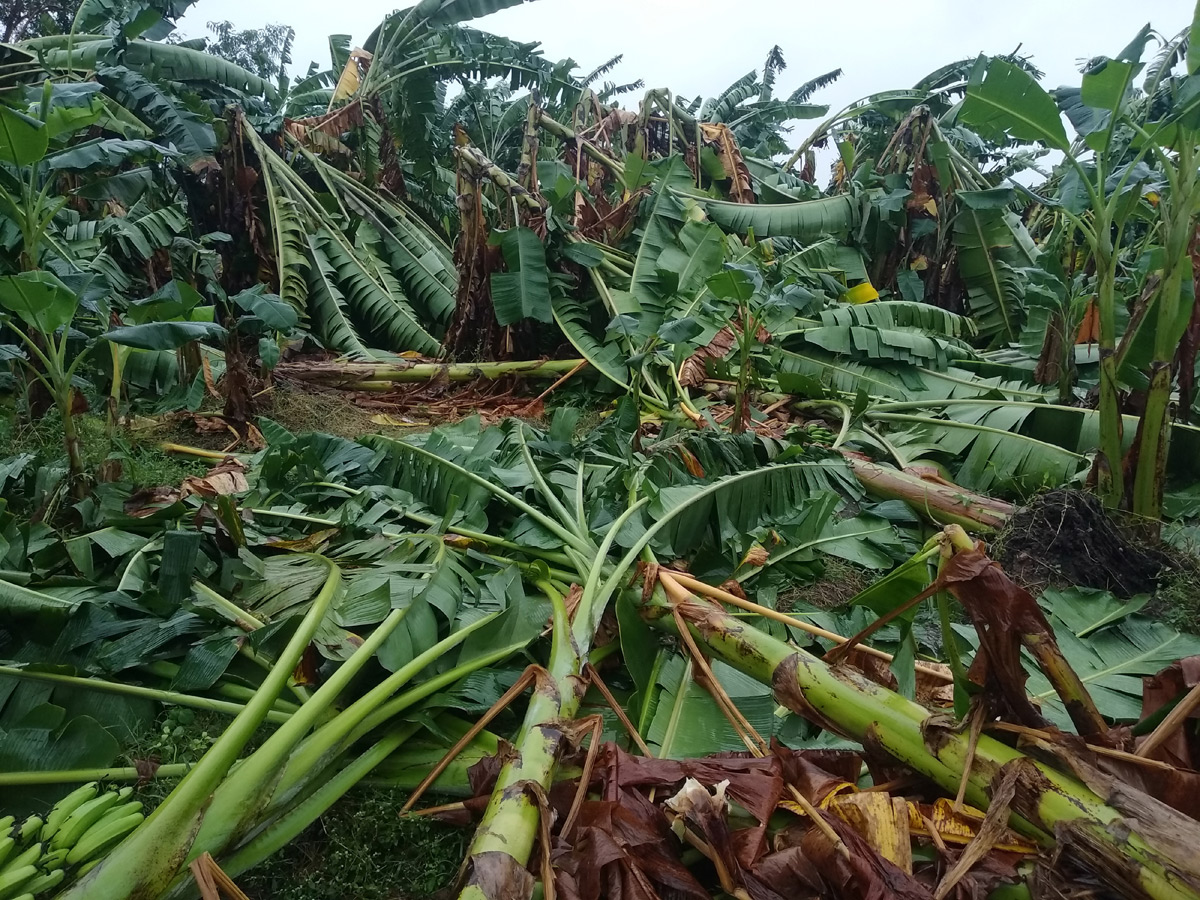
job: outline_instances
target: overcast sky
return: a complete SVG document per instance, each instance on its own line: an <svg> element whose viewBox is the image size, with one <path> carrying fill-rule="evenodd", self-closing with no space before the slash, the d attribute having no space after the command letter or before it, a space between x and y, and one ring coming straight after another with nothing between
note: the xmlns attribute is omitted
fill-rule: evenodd
<svg viewBox="0 0 1200 900"><path fill-rule="evenodd" d="M781 94L816 75L840 67L846 73L838 83L818 93L812 101L839 107L872 92L907 87L943 63L981 53L1006 53L1020 45L1046 73L1046 87L1077 82L1078 60L1117 53L1147 20L1162 32L1174 34L1190 22L1193 5L1189 0L1142 0L1136 4L1114 0L1009 0L1005 3L935 0L914 4L885 0L845 0L815 3L789 0L536 0L475 21L473 25L523 41L540 41L548 59L574 58L585 71L621 52L625 61L611 77L622 82L644 77L648 87L668 87L684 96L711 95L753 68L759 68L772 44L780 45L789 66L777 82ZM310 59L329 66L327 34L348 33L360 43L394 5L392 0L357 0L342 4L319 0L199 0L180 25L185 37L202 36L207 21L228 20L245 29L273 22L291 24L296 30L293 71L304 71Z"/></svg>

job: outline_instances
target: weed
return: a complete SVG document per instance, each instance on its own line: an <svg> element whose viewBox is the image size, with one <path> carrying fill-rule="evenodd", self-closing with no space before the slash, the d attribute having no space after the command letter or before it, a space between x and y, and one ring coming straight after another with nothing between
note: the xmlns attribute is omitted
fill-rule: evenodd
<svg viewBox="0 0 1200 900"><path fill-rule="evenodd" d="M161 485L179 485L187 476L202 475L212 465L211 461L193 458L168 455L155 445L133 444L121 456L123 467L122 479L135 487L151 487Z"/></svg>
<svg viewBox="0 0 1200 900"><path fill-rule="evenodd" d="M300 836L262 864L236 879L248 896L284 900L332 900L351 896L359 900L416 900L429 897L452 883L465 852L471 832L424 817L399 816L407 791L365 786L346 796Z"/></svg>
<svg viewBox="0 0 1200 900"><path fill-rule="evenodd" d="M816 580L806 583L794 583L780 593L777 603L780 611L786 612L798 607L814 606L821 609L830 609L841 606L868 586L873 578L862 569L835 557L827 556L821 559L823 573Z"/></svg>
<svg viewBox="0 0 1200 900"><path fill-rule="evenodd" d="M1150 604L1143 610L1146 614L1163 622L1176 630L1194 633L1200 632L1200 565L1193 557L1186 560L1175 560L1178 564L1174 566L1160 579L1158 588Z"/></svg>
<svg viewBox="0 0 1200 900"><path fill-rule="evenodd" d="M277 384L273 391L260 399L260 413L274 420L293 433L321 432L355 440L364 435L378 433L380 426L372 422L372 414L344 398L341 393L324 391L296 391Z"/></svg>

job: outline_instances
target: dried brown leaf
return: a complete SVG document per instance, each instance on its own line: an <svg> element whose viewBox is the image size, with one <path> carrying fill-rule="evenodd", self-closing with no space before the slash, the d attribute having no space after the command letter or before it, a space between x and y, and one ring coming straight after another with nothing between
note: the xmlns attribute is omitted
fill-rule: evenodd
<svg viewBox="0 0 1200 900"><path fill-rule="evenodd" d="M223 462L212 468L203 476L188 476L180 486L180 497L196 495L209 499L219 496L240 493L250 489L245 476L247 467L235 458L227 457Z"/></svg>
<svg viewBox="0 0 1200 900"><path fill-rule="evenodd" d="M805 855L816 867L832 895L840 900L932 900L932 892L894 864L883 858L862 835L839 817L822 811L821 815L850 851L849 858L839 853L835 845L819 828L810 828L801 839L800 846Z"/></svg>
<svg viewBox="0 0 1200 900"><path fill-rule="evenodd" d="M1142 719L1153 715L1169 703L1181 697L1200 682L1200 656L1193 656L1181 660L1162 670L1153 676L1143 679L1143 698ZM1155 751L1157 756L1177 766L1192 769L1200 758L1200 741L1195 736L1194 729L1179 728ZM1192 712L1190 719L1200 718L1200 712Z"/></svg>
<svg viewBox="0 0 1200 900"><path fill-rule="evenodd" d="M707 361L711 359L723 359L735 345L737 340L735 333L731 327L727 326L719 330L708 345L696 351L684 361L680 369L680 383L686 387L702 384L707 378Z"/></svg>

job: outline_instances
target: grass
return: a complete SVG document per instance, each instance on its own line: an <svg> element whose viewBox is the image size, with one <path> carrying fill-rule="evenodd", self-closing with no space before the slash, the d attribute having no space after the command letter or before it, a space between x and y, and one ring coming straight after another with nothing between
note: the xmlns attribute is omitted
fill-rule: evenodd
<svg viewBox="0 0 1200 900"><path fill-rule="evenodd" d="M120 480L137 487L176 485L189 475L203 474L209 465L202 461L168 456L157 445L168 438L159 426L149 430L123 429L110 436L104 416L89 412L75 417L85 469L93 474L107 469L110 480ZM34 454L38 465L61 464L64 458L61 417L56 408L31 422L14 414L0 419L0 459L26 453Z"/></svg>
<svg viewBox="0 0 1200 900"><path fill-rule="evenodd" d="M408 794L407 790L360 786L334 805L307 830L273 856L235 880L253 900L417 900L430 897L453 882L469 842L471 831L424 817L400 817L400 811ZM127 752L127 764L150 758L164 764L196 762L229 723L228 716L169 707ZM138 787L137 798L144 803L147 814L168 795L178 781L171 779L150 779ZM270 728L261 728L242 755L251 751L270 734Z"/></svg>
<svg viewBox="0 0 1200 900"><path fill-rule="evenodd" d="M450 886L465 855L471 831L423 817L400 817L399 813L408 792L387 788L361 787L347 795L299 837L274 856L237 879L240 887L255 900L330 900L353 897L357 900L416 900L429 897Z"/></svg>
<svg viewBox="0 0 1200 900"><path fill-rule="evenodd" d="M1200 633L1200 563L1189 557L1188 564L1175 566L1162 578L1152 600L1143 613L1162 622L1177 630L1192 633Z"/></svg>
<svg viewBox="0 0 1200 900"><path fill-rule="evenodd" d="M794 582L780 592L777 603L780 611L787 612L799 607L814 606L821 609L830 609L842 606L872 583L876 576L859 567L832 556L822 556L821 561L823 572L819 578L808 583Z"/></svg>

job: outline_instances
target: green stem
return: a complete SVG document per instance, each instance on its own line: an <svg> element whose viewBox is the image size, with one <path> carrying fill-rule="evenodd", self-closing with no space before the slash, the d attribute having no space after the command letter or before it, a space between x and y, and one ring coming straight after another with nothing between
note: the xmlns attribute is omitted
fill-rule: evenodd
<svg viewBox="0 0 1200 900"><path fill-rule="evenodd" d="M161 703L237 716L245 710L245 704L147 687L26 669L0 666L0 676L5 676L99 692L152 700ZM266 721L277 723L287 722L290 717L289 713L272 709L265 716Z"/></svg>
<svg viewBox="0 0 1200 900"><path fill-rule="evenodd" d="M436 381L471 381L479 378L498 379L504 377L515 377L556 379L578 367L582 359L567 359L449 364L434 363L390 364L376 363L330 362L302 364L282 363L276 368L275 373L303 381L352 387L361 382L396 382L400 383Z"/></svg>
<svg viewBox="0 0 1200 900"><path fill-rule="evenodd" d="M147 777L164 779L183 777L193 768L193 764L172 764L159 766L150 773L146 770L135 767L100 768L86 769L24 772L0 772L0 787L69 784L77 783L82 784L93 781L111 782L118 781L139 781Z"/></svg>
<svg viewBox="0 0 1200 900"><path fill-rule="evenodd" d="M1177 350L1175 336L1180 333L1177 323L1181 317L1183 277L1185 272L1191 273L1190 245L1196 234L1194 214L1196 176L1191 136L1187 136L1179 148L1179 171L1187 174L1173 188L1172 197L1163 201L1166 262L1164 276L1157 295L1158 310L1153 359L1150 364L1150 381L1140 428L1140 440L1133 488L1132 511L1143 519L1156 522L1161 516L1162 497L1170 432L1171 364ZM1174 168L1167 159L1163 164L1170 172Z"/></svg>
<svg viewBox="0 0 1200 900"><path fill-rule="evenodd" d="M260 863L299 835L348 791L388 757L423 726L416 723L406 723L379 741L353 761L322 781L319 788L307 795L295 806L269 824L222 862L222 868L230 877L234 877Z"/></svg>
<svg viewBox="0 0 1200 900"><path fill-rule="evenodd" d="M189 861L204 852L216 854L227 846L229 842L245 832L262 809L271 803L279 784L278 775L283 764L308 732L319 723L320 718L342 693L412 608L412 605L391 611L354 652L312 696L308 701L230 774L215 790L191 849Z"/></svg>
<svg viewBox="0 0 1200 900"><path fill-rule="evenodd" d="M252 699L256 693L254 689L241 684L219 682L211 689L216 693L233 700L239 701L243 703ZM145 664L139 667L144 671L161 678L172 680L177 677L181 665L164 660ZM275 702L273 709L287 713L292 713L299 709L299 705L280 699Z"/></svg>
<svg viewBox="0 0 1200 900"><path fill-rule="evenodd" d="M219 610L224 613L240 628L246 631L254 631L265 627L265 623L198 580L193 582L194 591L205 599Z"/></svg>
<svg viewBox="0 0 1200 900"><path fill-rule="evenodd" d="M846 460L855 476L870 494L886 499L900 499L935 522L942 524L957 524L970 529L992 531L1002 528L1015 509L1011 504L971 492L959 486L936 483L902 471L888 468L847 455Z"/></svg>
<svg viewBox="0 0 1200 900"><path fill-rule="evenodd" d="M1104 504L1110 508L1120 507L1124 497L1124 476L1122 459L1123 423L1120 407L1119 376L1116 357L1115 324L1115 258L1097 254L1096 259L1099 281L1096 301L1100 328L1098 347L1100 360L1099 447L1095 462L1097 490Z"/></svg>
<svg viewBox="0 0 1200 900"><path fill-rule="evenodd" d="M194 836L213 793L269 711L302 656L341 585L341 570L329 560L318 558L328 568L327 580L265 680L257 697L252 700L157 809L96 867L61 894L57 900L126 900L131 896L157 897L166 889L188 857Z"/></svg>
<svg viewBox="0 0 1200 900"><path fill-rule="evenodd" d="M1154 900L1195 900L1200 894L1179 874L1195 871L1194 859L1171 859L1169 848L1157 846L1142 824L1111 807L1079 781L1029 757L987 735L980 736L972 755L967 735L938 725L934 713L846 668L831 669L820 659L739 621L714 604L691 599L674 605L654 596L642 609L650 625L672 633L676 629L672 609L679 611L701 648L775 690L777 699L798 714L810 716L843 735L882 751L951 792L957 791L965 770L969 768L966 799L973 805L984 809L1010 764L1020 765L1021 788L1017 791L1010 823L1047 847L1063 828L1073 839L1059 843L1059 851L1070 858L1077 845L1120 856L1112 865L1126 864L1139 888ZM1192 841L1179 834L1178 847L1195 845L1199 832Z"/></svg>

